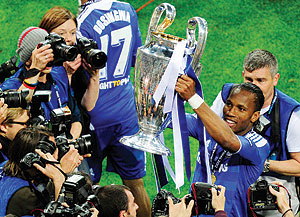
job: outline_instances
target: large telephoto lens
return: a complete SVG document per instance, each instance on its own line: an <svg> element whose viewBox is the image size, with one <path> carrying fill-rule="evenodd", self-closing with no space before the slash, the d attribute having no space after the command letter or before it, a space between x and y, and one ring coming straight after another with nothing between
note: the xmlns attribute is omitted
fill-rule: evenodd
<svg viewBox="0 0 300 217"><path fill-rule="evenodd" d="M96 69L100 69L104 67L105 67L107 60L107 55L103 52L101 50L95 49L90 49L87 53L85 58L89 64L91 64L92 67Z"/></svg>

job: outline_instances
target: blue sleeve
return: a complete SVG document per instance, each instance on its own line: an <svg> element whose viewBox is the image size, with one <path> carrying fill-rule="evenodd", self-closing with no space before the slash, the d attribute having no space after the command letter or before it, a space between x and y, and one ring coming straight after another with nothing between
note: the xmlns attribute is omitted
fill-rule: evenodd
<svg viewBox="0 0 300 217"><path fill-rule="evenodd" d="M235 154L239 154L242 158L246 159L252 163L254 165L260 165L260 164L264 163L269 153L270 148L268 143L267 142L263 137L259 136L258 135L255 139L247 138L243 136L238 136L239 139L241 143L241 147L239 151Z"/></svg>
<svg viewBox="0 0 300 217"><path fill-rule="evenodd" d="M22 82L17 78L10 78L8 79L0 85L0 87L3 91L8 90L15 89L15 90L19 89L22 84Z"/></svg>
<svg viewBox="0 0 300 217"><path fill-rule="evenodd" d="M192 114L186 113L187 128L189 133L189 137L190 136L197 139L202 136L203 136L203 132L198 130L198 127L199 123L197 118ZM166 127L173 129L172 122L172 120L169 125Z"/></svg>

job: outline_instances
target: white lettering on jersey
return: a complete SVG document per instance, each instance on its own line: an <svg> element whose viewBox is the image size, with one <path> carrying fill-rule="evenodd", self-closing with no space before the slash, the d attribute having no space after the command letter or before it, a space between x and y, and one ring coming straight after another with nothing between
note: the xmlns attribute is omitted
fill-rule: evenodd
<svg viewBox="0 0 300 217"><path fill-rule="evenodd" d="M128 78L122 78L124 79L113 81L101 82L99 85L99 89L103 90L104 89L109 89L120 86L127 85L125 84L129 83L130 79Z"/></svg>
<svg viewBox="0 0 300 217"><path fill-rule="evenodd" d="M130 14L128 11L122 10L113 10L101 16L100 17L96 22L96 23L93 27L94 30L100 35L101 35L103 30L110 24L114 22L120 21L124 21L130 23Z"/></svg>

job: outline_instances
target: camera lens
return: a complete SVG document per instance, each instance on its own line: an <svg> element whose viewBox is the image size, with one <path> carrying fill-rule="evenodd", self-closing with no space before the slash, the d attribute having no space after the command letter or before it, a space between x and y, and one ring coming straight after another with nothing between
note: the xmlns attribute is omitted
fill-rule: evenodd
<svg viewBox="0 0 300 217"><path fill-rule="evenodd" d="M80 155L84 155L90 153L91 153L92 148L91 141L91 135L87 134L89 135L84 135L76 140L75 144L74 145L74 146L78 151Z"/></svg>
<svg viewBox="0 0 300 217"><path fill-rule="evenodd" d="M105 53L100 50L96 49L92 49L88 51L86 57L87 62L92 65L92 67L96 69L100 69L106 66L107 57Z"/></svg>
<svg viewBox="0 0 300 217"><path fill-rule="evenodd" d="M76 47L63 44L60 44L60 45L56 47L58 52L61 57L67 61L71 61L75 60L76 56L77 58L78 52L78 51Z"/></svg>

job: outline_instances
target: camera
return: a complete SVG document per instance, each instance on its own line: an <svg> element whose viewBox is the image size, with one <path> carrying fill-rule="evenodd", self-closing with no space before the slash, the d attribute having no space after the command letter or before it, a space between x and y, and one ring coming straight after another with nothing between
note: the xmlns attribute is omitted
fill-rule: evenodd
<svg viewBox="0 0 300 217"><path fill-rule="evenodd" d="M214 210L212 206L212 194L211 189L213 188L217 189L218 188L214 185L209 184L207 183L197 182L192 184L192 187L191 192L185 199L185 204L188 205L191 200L194 200L194 205L192 209L192 215L200 215L198 214L212 215L214 214ZM167 216L169 216L169 211L168 196L172 199L174 204L179 203L180 199L176 198L172 193L165 190L161 190L156 196L153 200L151 214L152 212L152 217Z"/></svg>
<svg viewBox="0 0 300 217"><path fill-rule="evenodd" d="M91 136L92 135L88 134L80 137L73 141L68 141L68 139L66 137L62 136L58 136L55 138L57 149L58 147L58 158L60 159L69 151L70 147L68 146L73 145L74 145L75 149L77 149L79 154L82 155L84 155L92 152Z"/></svg>
<svg viewBox="0 0 300 217"><path fill-rule="evenodd" d="M48 44L50 44L53 51L54 57L54 61L48 63L46 67L50 67L54 65L60 66L63 62L68 61L74 61L78 54L78 51L76 47L67 45L64 39L57 34L55 33L50 33L49 35L45 37L45 41L39 43L38 48Z"/></svg>
<svg viewBox="0 0 300 217"><path fill-rule="evenodd" d="M4 82L6 78L8 78L14 74L19 68L16 65L17 60L17 56L14 56L10 58L10 59L5 62L1 64L0 69L0 83L2 83Z"/></svg>
<svg viewBox="0 0 300 217"><path fill-rule="evenodd" d="M22 169L26 170L34 167L33 164L36 163L42 167L44 167L46 166L46 162L42 157L41 158L39 154L35 153L28 153L21 159L20 164L22 168Z"/></svg>
<svg viewBox="0 0 300 217"><path fill-rule="evenodd" d="M33 94L32 99L30 105L30 116L31 116L29 120L30 125L35 126L43 126L49 128L49 124L45 117L43 108L41 107L41 103L44 102L49 102L51 98L51 91L47 90L37 90L39 91L35 91L34 96Z"/></svg>
<svg viewBox="0 0 300 217"><path fill-rule="evenodd" d="M86 37L81 37L77 39L77 47L83 58L95 69L100 69L106 66L107 57L105 53L103 51L99 50L95 41L91 39L87 39Z"/></svg>
<svg viewBox="0 0 300 217"><path fill-rule="evenodd" d="M26 99L29 93L29 91L30 90L26 89L19 91L2 91L0 88L0 98L4 98L4 104L5 102L8 106L8 108L16 108L20 107L24 109L27 108L28 104L27 99Z"/></svg>
<svg viewBox="0 0 300 217"><path fill-rule="evenodd" d="M37 216L46 217L72 217L77 216L84 217L88 217L92 216L92 211L91 213L90 208L94 208L96 205L96 201L98 201L98 199L93 195L89 195L84 204L80 205L75 204L73 208L68 207L68 208L62 205L61 202L55 201L51 201L46 207L43 212L44 213L39 213L39 215Z"/></svg>
<svg viewBox="0 0 300 217"><path fill-rule="evenodd" d="M48 182L49 180L49 178L34 167L33 164L35 163L41 166L41 167L45 167L46 165L46 160L41 157L40 156L39 154L35 153L27 153L20 161L20 166L26 176L33 180L37 186L41 184L41 186Z"/></svg>
<svg viewBox="0 0 300 217"><path fill-rule="evenodd" d="M41 138L36 147L36 149L40 149L43 153L48 153L53 154L55 152L56 148L56 147L55 143L49 140L49 136L47 135L45 135L41 134Z"/></svg>
<svg viewBox="0 0 300 217"><path fill-rule="evenodd" d="M266 180L261 180L257 182L250 186L250 207L254 209L252 210L273 210L277 209L276 198L276 196L272 195L269 190L269 186L272 186L273 189L279 191L279 186L273 184L269 184Z"/></svg>
<svg viewBox="0 0 300 217"><path fill-rule="evenodd" d="M71 127L71 119L72 115L70 109L66 106L67 107L55 109L51 111L50 115L50 119L52 130L53 133L55 137L61 135L67 135L67 137L70 136L69 133L68 129L72 128Z"/></svg>
<svg viewBox="0 0 300 217"><path fill-rule="evenodd" d="M81 175L74 174L67 178L63 185L64 191L64 200L70 207L74 207L75 204L83 204L88 196L89 191L91 191L91 186L88 190L87 187L85 177Z"/></svg>
<svg viewBox="0 0 300 217"><path fill-rule="evenodd" d="M61 217L71 217L75 216L90 217L92 214L90 208L96 207L97 208L99 207L99 203L98 199L94 194L90 194L92 191L92 186L89 185L83 175L73 174L67 178L62 187L62 193L59 197L57 201L53 201L48 204L44 210L41 216L52 217L50 216ZM69 207L62 206L62 202L67 203Z"/></svg>

